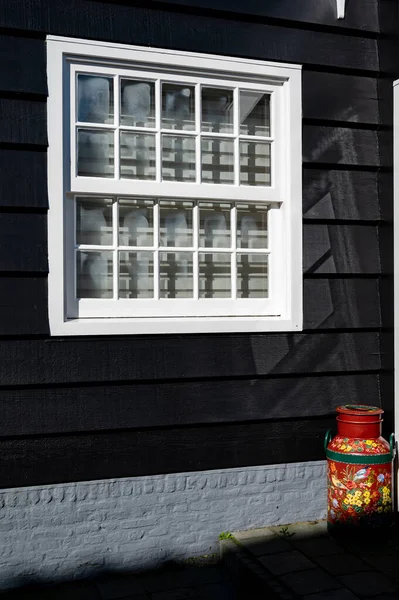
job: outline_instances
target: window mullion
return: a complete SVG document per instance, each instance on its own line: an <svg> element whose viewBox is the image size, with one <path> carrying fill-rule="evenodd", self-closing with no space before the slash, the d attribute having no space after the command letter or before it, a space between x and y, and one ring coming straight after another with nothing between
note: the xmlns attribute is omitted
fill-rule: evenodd
<svg viewBox="0 0 399 600"><path fill-rule="evenodd" d="M199 211L198 202L195 202L193 209L193 244L194 248L193 257L193 275L194 279L193 284L193 296L196 301L199 297L199 255L198 251L199 237Z"/></svg>
<svg viewBox="0 0 399 600"><path fill-rule="evenodd" d="M231 265L231 280L232 300L236 299L237 295L237 262L236 243L237 221L237 212L236 205L234 202L231 212L231 240L232 244Z"/></svg>
<svg viewBox="0 0 399 600"><path fill-rule="evenodd" d="M112 217L113 239L113 299L118 301L119 293L119 260L118 245L119 223L119 207L118 200L115 199L112 206Z"/></svg>
<svg viewBox="0 0 399 600"><path fill-rule="evenodd" d="M117 74L114 79L114 122L115 126L114 141L114 179L120 179L120 128L119 130L120 122L120 78Z"/></svg>
<svg viewBox="0 0 399 600"><path fill-rule="evenodd" d="M197 84L195 87L195 126L197 134L196 137L196 181L198 184L201 183L201 137L200 133L201 129L201 85Z"/></svg>
<svg viewBox="0 0 399 600"><path fill-rule="evenodd" d="M154 204L153 210L154 212L153 216L154 228L154 245L155 247L153 264L154 276L154 299L158 301L160 294L160 286L159 251L160 229L159 204L159 198Z"/></svg>
<svg viewBox="0 0 399 600"><path fill-rule="evenodd" d="M161 82L158 78L155 83L155 115L156 137L156 181L161 183L162 177L162 148L161 146L162 140L160 131L161 127L161 113L162 109L161 86Z"/></svg>
<svg viewBox="0 0 399 600"><path fill-rule="evenodd" d="M233 100L234 112L233 118L234 130L235 137L234 140L234 182L237 187L240 183L240 156L239 137L240 125L239 121L240 117L239 112L239 89L236 87L234 90Z"/></svg>

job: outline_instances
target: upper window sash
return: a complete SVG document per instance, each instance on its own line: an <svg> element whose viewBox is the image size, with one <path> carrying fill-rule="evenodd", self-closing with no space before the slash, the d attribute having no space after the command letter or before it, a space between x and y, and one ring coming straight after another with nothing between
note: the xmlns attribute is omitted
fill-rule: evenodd
<svg viewBox="0 0 399 600"><path fill-rule="evenodd" d="M285 91L281 81L262 83L256 81L221 78L212 73L207 76L196 76L153 69L142 70L126 67L122 68L68 61L67 68L70 93L66 118L70 132L69 157L70 172L68 172L67 191L75 193L152 195L181 198L192 197L280 203L286 198L281 170L281 162L284 162L282 137L283 133L282 105ZM79 121L77 106L78 91L76 78L80 75L103 75L111 80L114 93L114 106L113 123L93 123ZM139 127L120 124L120 109L119 100L122 78L155 82L155 127ZM195 129L187 131L162 128L160 120L161 108L161 81L190 86L195 89ZM156 171L152 180L132 179L119 176L121 153L119 144L121 133L152 136L155 145ZM77 132L88 131L103 133L113 140L113 176L79 176L77 166ZM195 182L162 180L161 167L161 136L183 136L195 143ZM227 133L218 133L201 130L201 106L200 99L201 89L210 87L234 90L234 129ZM234 182L227 184L201 181L201 141L219 139L234 143ZM270 95L270 135L247 135L240 131L239 114L239 91L259 92ZM240 182L240 146L242 142L262 144L266 151L270 151L271 185L248 185Z"/></svg>

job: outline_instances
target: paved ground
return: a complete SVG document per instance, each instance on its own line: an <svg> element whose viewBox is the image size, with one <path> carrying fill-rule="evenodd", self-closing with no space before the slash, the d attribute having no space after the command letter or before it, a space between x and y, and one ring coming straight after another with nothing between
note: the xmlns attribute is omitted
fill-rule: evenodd
<svg viewBox="0 0 399 600"><path fill-rule="evenodd" d="M376 600L399 600L399 531L394 528L377 540L348 538L337 541L327 535L326 522L296 524L285 527L272 527L232 534L238 545L232 540L222 541L222 551L225 561L237 573L242 572L237 582L242 584L245 578L252 591L250 598L283 598L287 600L294 598L303 598L307 600L357 600L365 598Z"/></svg>
<svg viewBox="0 0 399 600"><path fill-rule="evenodd" d="M17 590L11 593L0 594L0 600L126 600L236 600L235 590L227 571L222 565L217 564L210 566L188 566L180 565L133 575L118 576L83 582L67 582L62 585L47 587L32 586L31 589Z"/></svg>

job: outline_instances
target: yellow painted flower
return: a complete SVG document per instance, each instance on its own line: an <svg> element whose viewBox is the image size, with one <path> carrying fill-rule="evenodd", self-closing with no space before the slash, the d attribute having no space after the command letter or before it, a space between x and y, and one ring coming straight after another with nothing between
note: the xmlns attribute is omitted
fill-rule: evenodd
<svg viewBox="0 0 399 600"><path fill-rule="evenodd" d="M356 498L359 498L361 495L361 491L357 490L356 490L354 495L355 495Z"/></svg>
<svg viewBox="0 0 399 600"><path fill-rule="evenodd" d="M377 445L374 441L372 444L373 449L374 448L378 447L377 446Z"/></svg>
<svg viewBox="0 0 399 600"><path fill-rule="evenodd" d="M391 512L391 508L389 507L385 507L384 512L389 513L387 512Z"/></svg>
<svg viewBox="0 0 399 600"><path fill-rule="evenodd" d="M367 506L370 502L370 498L365 498L364 501Z"/></svg>
<svg viewBox="0 0 399 600"><path fill-rule="evenodd" d="M340 448L341 450L345 450L346 446L345 444L341 444Z"/></svg>
<svg viewBox="0 0 399 600"><path fill-rule="evenodd" d="M366 442L365 443L370 446L374 443L373 442L372 440L366 440Z"/></svg>
<svg viewBox="0 0 399 600"><path fill-rule="evenodd" d="M382 508L381 506L377 508L377 512L379 513L383 512L384 508L383 510L383 506Z"/></svg>
<svg viewBox="0 0 399 600"><path fill-rule="evenodd" d="M364 497L366 498L370 497L370 491L368 490L367 489L364 493Z"/></svg>
<svg viewBox="0 0 399 600"><path fill-rule="evenodd" d="M361 500L358 500L355 502L356 506L361 507L362 505L362 504Z"/></svg>
<svg viewBox="0 0 399 600"><path fill-rule="evenodd" d="M348 496L347 495L344 499L344 503L346 504L350 504L351 500L352 499Z"/></svg>
<svg viewBox="0 0 399 600"><path fill-rule="evenodd" d="M389 489L387 486L385 486L382 488L383 492L388 493L389 493L390 490Z"/></svg>

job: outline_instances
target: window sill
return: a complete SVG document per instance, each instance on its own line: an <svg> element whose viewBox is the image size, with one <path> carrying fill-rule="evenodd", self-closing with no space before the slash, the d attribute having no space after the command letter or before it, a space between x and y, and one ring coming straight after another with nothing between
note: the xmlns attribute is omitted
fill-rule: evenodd
<svg viewBox="0 0 399 600"><path fill-rule="evenodd" d="M191 333L195 334L208 333L232 333L275 332L302 331L302 321L293 319L286 319L279 317L265 317L212 318L174 318L167 319L163 318L155 319L142 318L138 319L95 318L89 319L72 319L51 324L51 335L56 336L103 335L177 334Z"/></svg>

